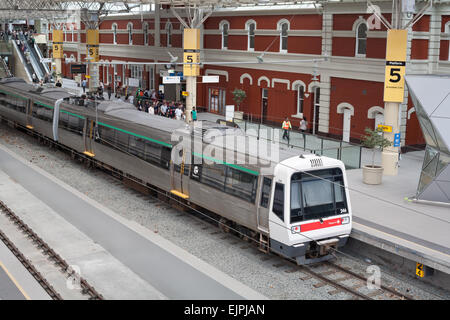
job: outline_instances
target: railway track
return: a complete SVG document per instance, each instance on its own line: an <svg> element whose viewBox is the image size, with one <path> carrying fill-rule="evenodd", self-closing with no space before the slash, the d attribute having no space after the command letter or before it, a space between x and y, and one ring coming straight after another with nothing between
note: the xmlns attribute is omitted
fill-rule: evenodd
<svg viewBox="0 0 450 320"><path fill-rule="evenodd" d="M8 207L0 200L0 213L5 214L17 227L21 231L32 241L34 245L46 255L60 270L64 275L73 276L74 272L66 261L51 248L26 224ZM36 269L31 263L7 237L1 230L0 233L0 238L11 251L25 267L43 288L50 296L53 300L62 300L61 296ZM103 300L103 296L96 291L84 278L80 277L79 280L82 294L89 295L89 300Z"/></svg>
<svg viewBox="0 0 450 320"><path fill-rule="evenodd" d="M355 299L372 300L379 298L398 300L415 300L412 296L399 292L395 289L382 285L376 290L366 292L367 278L357 273L330 262L324 262L311 266L299 266L293 261L277 255L270 253L264 256L261 260L277 259L278 263L272 264L278 268L283 267L288 267L287 273L301 272L302 274L299 279L305 281L313 278L319 281L312 286L315 288L320 288L326 285L335 288L328 294L333 295L343 292L348 294ZM190 211L189 216L199 222L209 226L214 225L217 231L210 233L220 236L224 234L224 230L231 230L228 228L220 228L220 224L206 215L199 214L197 210L180 201L169 194L160 190L154 189L147 185L142 186L148 188L151 192L145 195L154 200L153 203L163 207L179 209L189 209L184 211ZM120 172L117 172L106 167L101 163L82 154L76 152L79 159L84 160L90 169L93 165L102 171L108 173L111 178L116 181L124 188L131 189L123 184L123 178L134 180L129 176L122 176ZM262 254L259 250L257 241L242 245L245 241L237 234L231 231L225 235L230 235L236 238L229 244L234 245L240 244L240 249L247 249L253 246L255 254ZM74 151L67 148L44 137L40 138L48 141L49 145L58 145L63 150L70 153L73 160ZM137 194L142 194L141 192L131 188ZM244 237L248 241L252 241L248 237ZM141 182L136 180L135 183L142 184ZM24 128L26 131L31 132L29 129Z"/></svg>

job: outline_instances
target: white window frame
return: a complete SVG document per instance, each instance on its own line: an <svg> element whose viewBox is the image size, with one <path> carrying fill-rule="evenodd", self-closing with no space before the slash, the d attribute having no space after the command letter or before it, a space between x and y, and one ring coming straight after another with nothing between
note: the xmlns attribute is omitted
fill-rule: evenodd
<svg viewBox="0 0 450 320"><path fill-rule="evenodd" d="M366 21L361 21L356 25L355 32L355 40L356 38L355 47L355 56L358 57L366 57L367 49L367 33L369 29L367 24ZM363 23L366 27L366 36L365 40L366 42L366 46L364 54L358 53L359 49L359 42L360 38L358 36L358 32L361 25L363 25ZM363 39L362 37L361 39Z"/></svg>
<svg viewBox="0 0 450 320"><path fill-rule="evenodd" d="M168 47L172 47L172 42L173 30L173 26L171 22L169 21L167 21L165 26L166 36L166 46ZM170 38L170 42L169 40Z"/></svg>
<svg viewBox="0 0 450 320"><path fill-rule="evenodd" d="M288 43L288 39L290 27L290 22L284 18L277 23L277 29L280 33L280 44L279 49L280 53L287 53L288 51L287 47ZM282 26L284 25L287 24L287 28L286 33L287 31L286 38L286 49L283 49L282 46L283 35L282 32Z"/></svg>
<svg viewBox="0 0 450 320"><path fill-rule="evenodd" d="M148 33L149 27L147 22L144 22L143 25L143 34L144 42L144 46L148 46Z"/></svg>
<svg viewBox="0 0 450 320"><path fill-rule="evenodd" d="M65 23L63 26L64 41L65 42L67 42L67 27Z"/></svg>
<svg viewBox="0 0 450 320"><path fill-rule="evenodd" d="M113 39L113 44L117 44L117 30L118 26L117 23L113 23L112 25Z"/></svg>
<svg viewBox="0 0 450 320"><path fill-rule="evenodd" d="M71 39L71 42L75 42L74 39L74 26L72 25L70 25L71 37L72 41Z"/></svg>
<svg viewBox="0 0 450 320"><path fill-rule="evenodd" d="M223 50L227 50L228 48L228 40L230 28L230 24L228 21L224 20L222 21L221 21L219 25L219 29L221 33L221 47ZM224 26L227 26L227 36L226 34L227 40L227 46L224 45L225 41L224 42L225 38L224 31Z"/></svg>
<svg viewBox="0 0 450 320"><path fill-rule="evenodd" d="M131 22L130 21L127 25L128 42L129 45L133 45L133 23Z"/></svg>
<svg viewBox="0 0 450 320"><path fill-rule="evenodd" d="M256 33L257 25L255 21L253 20L248 20L245 25L245 27L247 31L247 51L255 51L255 48L251 48L250 45L251 40L250 42L251 37L250 32L250 25L253 24L254 24L254 33L253 35L254 39L253 44L255 47L256 42Z"/></svg>

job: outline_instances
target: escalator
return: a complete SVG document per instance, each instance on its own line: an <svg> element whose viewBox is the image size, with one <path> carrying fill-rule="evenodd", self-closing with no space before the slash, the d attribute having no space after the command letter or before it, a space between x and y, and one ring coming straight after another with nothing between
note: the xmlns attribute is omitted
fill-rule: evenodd
<svg viewBox="0 0 450 320"><path fill-rule="evenodd" d="M35 73L33 67L31 63L31 56L29 60L26 55L22 48L22 42L12 39L14 40L10 40L13 45L14 50L13 50L15 61L15 65L14 69L16 73L15 76L23 79L28 82L33 82L33 77L31 76Z"/></svg>
<svg viewBox="0 0 450 320"><path fill-rule="evenodd" d="M47 72L46 71L43 65L40 60L40 58L34 47L34 43L33 46L23 34L18 36L21 43L25 48L23 52L26 60L31 66L35 75L36 75L38 80L43 80Z"/></svg>
<svg viewBox="0 0 450 320"><path fill-rule="evenodd" d="M2 78L13 77L12 73L11 73L9 68L3 57L0 57L0 78Z"/></svg>

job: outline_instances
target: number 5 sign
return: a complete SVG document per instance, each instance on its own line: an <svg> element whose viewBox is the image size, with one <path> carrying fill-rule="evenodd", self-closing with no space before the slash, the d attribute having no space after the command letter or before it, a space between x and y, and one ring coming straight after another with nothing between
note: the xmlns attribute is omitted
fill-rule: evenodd
<svg viewBox="0 0 450 320"><path fill-rule="evenodd" d="M404 99L404 80L406 60L407 40L407 30L392 30L388 30L387 42L386 61L385 75L384 98L384 102L396 102L401 103Z"/></svg>

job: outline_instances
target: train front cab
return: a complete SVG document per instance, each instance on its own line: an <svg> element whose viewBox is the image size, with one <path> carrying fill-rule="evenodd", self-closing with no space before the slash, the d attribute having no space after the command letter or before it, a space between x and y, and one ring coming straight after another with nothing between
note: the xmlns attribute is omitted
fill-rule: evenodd
<svg viewBox="0 0 450 320"><path fill-rule="evenodd" d="M297 157L288 159L275 166L271 203L269 214L270 246L271 250L289 258L296 260L298 264L308 264L332 259L332 250L345 245L351 232L352 219L350 202L344 166L342 162L334 159L314 156L306 159ZM311 167L312 163L321 165Z"/></svg>

